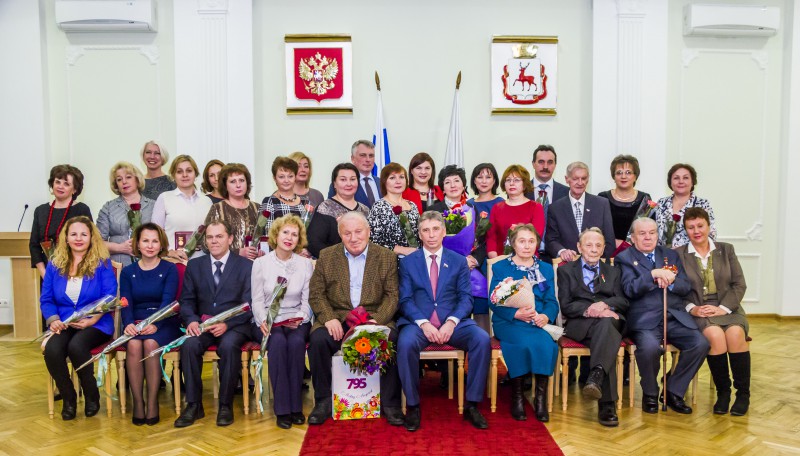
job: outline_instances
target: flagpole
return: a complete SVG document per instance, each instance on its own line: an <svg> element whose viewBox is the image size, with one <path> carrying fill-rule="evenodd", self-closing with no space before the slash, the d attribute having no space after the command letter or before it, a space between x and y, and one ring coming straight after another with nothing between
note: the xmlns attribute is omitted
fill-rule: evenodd
<svg viewBox="0 0 800 456"><path fill-rule="evenodd" d="M376 86L378 91L381 91L380 82L379 76L377 71L375 71L375 80Z"/></svg>
<svg viewBox="0 0 800 456"><path fill-rule="evenodd" d="M456 81L456 90L459 90L460 88L462 73L463 72L459 71ZM376 79L377 77L377 72L376 74ZM379 88L378 90L380 90Z"/></svg>
<svg viewBox="0 0 800 456"><path fill-rule="evenodd" d="M448 134L447 145L443 165L455 165L459 167L463 167L463 145L461 128L460 123L459 91L463 73L459 70L456 80L456 84L451 115L450 125Z"/></svg>

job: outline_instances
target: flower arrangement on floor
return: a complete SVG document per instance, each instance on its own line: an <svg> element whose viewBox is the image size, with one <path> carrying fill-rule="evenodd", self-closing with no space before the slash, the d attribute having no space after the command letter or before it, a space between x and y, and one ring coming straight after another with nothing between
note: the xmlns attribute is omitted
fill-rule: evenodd
<svg viewBox="0 0 800 456"><path fill-rule="evenodd" d="M395 350L394 343L390 341L388 336L389 328L381 325L363 325L356 328L351 335L344 340L341 349L344 363L350 367L351 372L363 375L370 375L378 372L385 373L389 363L393 361Z"/></svg>

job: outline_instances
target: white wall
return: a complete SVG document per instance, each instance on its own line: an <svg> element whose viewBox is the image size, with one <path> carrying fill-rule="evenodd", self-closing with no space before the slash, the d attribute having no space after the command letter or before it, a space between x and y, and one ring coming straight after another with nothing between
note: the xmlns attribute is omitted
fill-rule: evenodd
<svg viewBox="0 0 800 456"><path fill-rule="evenodd" d="M493 161L500 172L509 164L520 163L530 166L532 151L540 143L554 144L559 154L559 177L569 161L590 160L591 90L591 3L587 0L562 2L505 0L492 2L453 0L436 1L372 2L354 1L330 2L311 0L301 4L278 2L254 2L256 133L256 177L261 183L255 196L259 199L274 188L269 168L274 157L299 150L313 157L313 186L325 191L330 183L330 171L337 163L349 160L350 145L358 138L372 138L376 107L375 70L380 74L384 110L392 159L406 166L416 152L426 151L437 160L444 159L456 76L462 70L460 97L467 173L479 162ZM342 33L351 35L353 54L354 111L352 115L288 116L285 112L284 35L301 33ZM490 46L493 35L522 35L557 35L559 39L558 115L554 117L490 116Z"/></svg>

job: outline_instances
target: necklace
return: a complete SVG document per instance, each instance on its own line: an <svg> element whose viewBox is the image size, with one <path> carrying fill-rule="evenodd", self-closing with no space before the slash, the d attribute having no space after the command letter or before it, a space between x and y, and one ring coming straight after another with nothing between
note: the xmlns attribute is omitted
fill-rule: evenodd
<svg viewBox="0 0 800 456"><path fill-rule="evenodd" d="M289 203L293 201L297 198L297 194L294 194L290 197L286 197L276 191L275 194L280 200L286 202L284 203Z"/></svg>
<svg viewBox="0 0 800 456"><path fill-rule="evenodd" d="M631 196L623 195L619 190L615 189L613 191L616 200L626 202L634 200L637 196L639 192L634 189L634 190Z"/></svg>
<svg viewBox="0 0 800 456"><path fill-rule="evenodd" d="M70 199L68 205L56 230L55 236L55 240L57 240L58 236L67 218L67 215L71 207L74 200ZM49 232L52 216L56 201L54 200L50 207L49 211L48 218L45 229L45 242L50 240L49 236Z"/></svg>

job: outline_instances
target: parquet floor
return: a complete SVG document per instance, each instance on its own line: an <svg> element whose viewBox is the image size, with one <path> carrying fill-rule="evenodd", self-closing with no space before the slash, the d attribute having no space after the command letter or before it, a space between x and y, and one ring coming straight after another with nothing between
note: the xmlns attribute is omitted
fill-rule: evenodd
<svg viewBox="0 0 800 456"><path fill-rule="evenodd" d="M751 319L753 363L753 397L750 413L744 417L716 416L710 412L715 396L709 385L709 374L706 365L701 370L698 402L693 415L684 416L671 412L648 415L641 413L638 386L636 407L623 409L620 414L621 425L613 430L605 428L596 423L596 404L581 399L578 387L570 388L568 412L560 412L560 401L555 405L548 428L566 455L617 455L628 454L665 455L799 455L800 451L800 371L797 363L800 335L800 320ZM24 342L4 342L0 336L0 455L115 455L122 454L145 455L265 455L293 455L299 452L306 426L296 426L286 432L275 427L274 418L269 410L263 417L257 414L243 415L239 396L235 405L236 422L228 428L217 428L211 388L206 389L206 417L191 427L179 430L171 427L175 416L170 396L163 392L160 399L162 422L153 427L130 425L130 413L122 417L116 401L112 419L105 416L105 401L98 417L85 419L79 402L79 417L73 422L63 422L59 416L60 402L56 406L56 418L51 420L47 414L46 391L46 372L38 345ZM306 414L312 405L309 393L306 398ZM210 365L204 371L208 377L205 384L210 385ZM506 388L500 388L499 394L510 394ZM486 454L502 454L500 448Z"/></svg>

